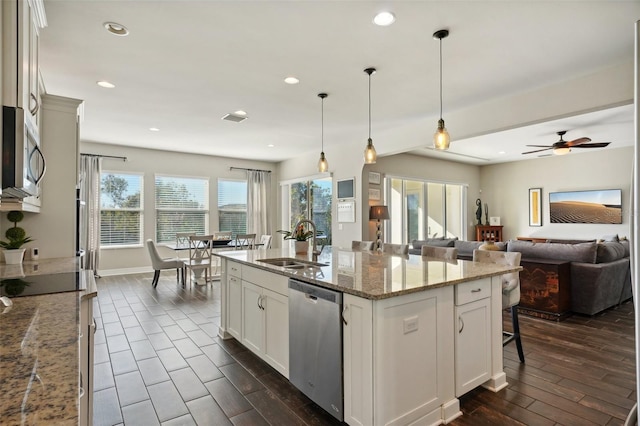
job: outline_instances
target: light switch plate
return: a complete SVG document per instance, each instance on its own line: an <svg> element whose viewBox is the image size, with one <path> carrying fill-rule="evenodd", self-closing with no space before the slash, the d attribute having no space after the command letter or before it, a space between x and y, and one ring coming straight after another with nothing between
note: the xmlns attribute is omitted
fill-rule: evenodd
<svg viewBox="0 0 640 426"><path fill-rule="evenodd" d="M417 315L412 317L406 318L403 321L403 326L404 334L407 334L411 332L419 330L418 329L418 319Z"/></svg>

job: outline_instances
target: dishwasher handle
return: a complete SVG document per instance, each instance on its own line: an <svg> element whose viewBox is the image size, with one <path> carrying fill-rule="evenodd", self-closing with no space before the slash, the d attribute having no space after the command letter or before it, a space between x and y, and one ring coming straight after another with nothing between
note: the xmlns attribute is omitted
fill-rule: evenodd
<svg viewBox="0 0 640 426"><path fill-rule="evenodd" d="M342 292L332 290L312 284L292 279L289 279L289 287L290 291L297 291L303 293L307 299L311 299L315 301L321 299L333 303L342 304Z"/></svg>

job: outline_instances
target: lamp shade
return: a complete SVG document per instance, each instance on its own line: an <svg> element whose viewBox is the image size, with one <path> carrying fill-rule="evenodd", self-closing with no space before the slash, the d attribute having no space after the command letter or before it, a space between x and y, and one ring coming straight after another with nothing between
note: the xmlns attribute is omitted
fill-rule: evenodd
<svg viewBox="0 0 640 426"><path fill-rule="evenodd" d="M387 206L371 206L370 209L370 220L386 220L390 219L388 208Z"/></svg>

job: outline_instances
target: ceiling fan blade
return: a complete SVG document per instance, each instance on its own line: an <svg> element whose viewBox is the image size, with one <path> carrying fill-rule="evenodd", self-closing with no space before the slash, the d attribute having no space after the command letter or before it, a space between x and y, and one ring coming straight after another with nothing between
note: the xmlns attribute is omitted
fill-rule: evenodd
<svg viewBox="0 0 640 426"><path fill-rule="evenodd" d="M524 145L528 147L533 147L548 148L552 148L552 146L548 145Z"/></svg>
<svg viewBox="0 0 640 426"><path fill-rule="evenodd" d="M603 148L609 145L611 143L609 142L603 142L599 143L593 143L575 146L575 148Z"/></svg>
<svg viewBox="0 0 640 426"><path fill-rule="evenodd" d="M585 137L577 139L570 141L568 141L563 144L563 146L568 147L573 147L578 146L584 143L592 141L590 140L592 139Z"/></svg>
<svg viewBox="0 0 640 426"><path fill-rule="evenodd" d="M524 154L529 154L533 153L540 152L548 150L553 149L553 147L546 147L548 148L526 152L521 153Z"/></svg>

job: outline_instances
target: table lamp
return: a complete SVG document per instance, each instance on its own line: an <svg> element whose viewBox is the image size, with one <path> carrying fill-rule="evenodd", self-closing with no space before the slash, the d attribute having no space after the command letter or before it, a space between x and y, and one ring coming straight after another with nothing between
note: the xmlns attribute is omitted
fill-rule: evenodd
<svg viewBox="0 0 640 426"><path fill-rule="evenodd" d="M390 219L388 210L388 206L370 206L370 220L377 220L376 245L377 250L381 250L381 220L386 220Z"/></svg>

